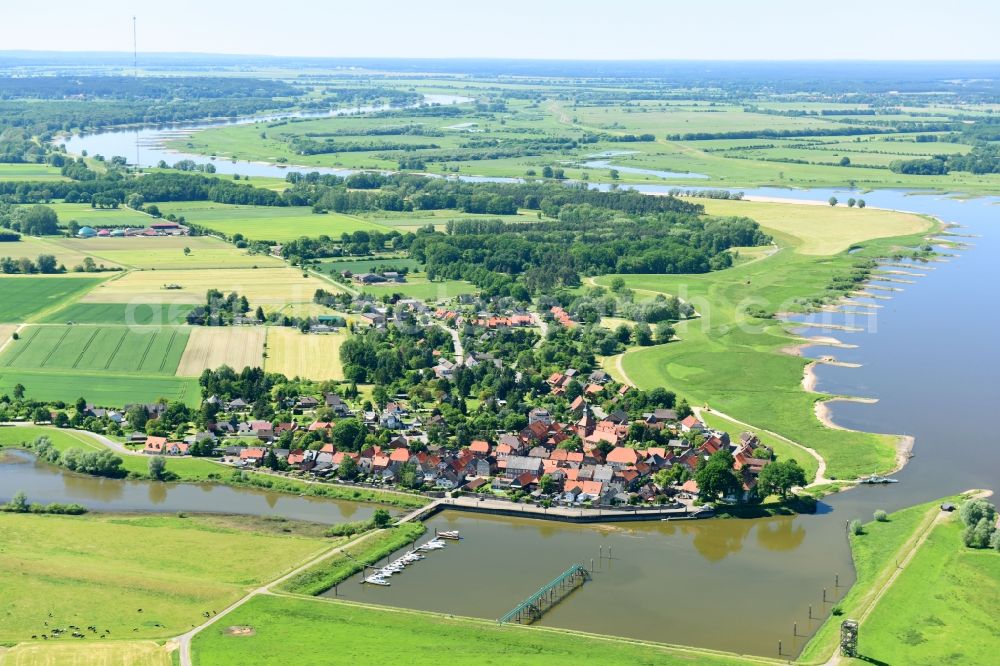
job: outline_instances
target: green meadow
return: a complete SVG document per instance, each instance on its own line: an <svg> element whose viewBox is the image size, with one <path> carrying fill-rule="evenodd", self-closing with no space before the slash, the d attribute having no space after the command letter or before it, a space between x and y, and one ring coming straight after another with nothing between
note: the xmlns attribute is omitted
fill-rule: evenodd
<svg viewBox="0 0 1000 666"><path fill-rule="evenodd" d="M0 276L0 292L3 296L3 303L0 309L0 323L20 323L47 312L73 300L101 282L100 278L57 276Z"/></svg>
<svg viewBox="0 0 1000 666"><path fill-rule="evenodd" d="M335 213L315 214L307 207L277 207L233 205L208 202L163 203L161 210L164 214L173 213L178 216L184 216L185 221L230 236L238 233L251 240L285 242L305 236L317 237L323 234L338 239L343 232L351 233L357 230L386 232L384 227L357 217Z"/></svg>
<svg viewBox="0 0 1000 666"><path fill-rule="evenodd" d="M266 255L252 254L220 239L206 236L169 236L143 237L115 237L80 239L54 239L49 242L56 247L57 257L64 253L84 253L97 261L145 270L154 270L273 267L282 265L281 259Z"/></svg>
<svg viewBox="0 0 1000 666"><path fill-rule="evenodd" d="M399 269L406 269L411 272L421 272L422 264L416 260L408 257L371 257L356 259L328 259L320 260L320 270L327 273L338 274L346 270L357 273L371 272L380 266L389 266Z"/></svg>
<svg viewBox="0 0 1000 666"><path fill-rule="evenodd" d="M998 635L995 610L1000 607L1000 555L993 549L978 550L965 547L961 540L962 524L956 514L934 528L911 562L878 602L870 616L863 622L859 637L859 653L864 657L859 663L897 663L918 666L934 666L947 663L987 664L995 658Z"/></svg>
<svg viewBox="0 0 1000 666"><path fill-rule="evenodd" d="M462 294L469 294L478 291L475 286L467 282L456 280L430 281L420 276L408 278L406 283L388 283L381 285L368 286L363 288L364 292L371 294L377 297L383 294L401 294L405 297L423 300L433 300L437 301L450 299Z"/></svg>
<svg viewBox="0 0 1000 666"><path fill-rule="evenodd" d="M895 437L827 428L814 415L814 402L824 396L805 392L801 386L806 359L781 351L798 342L780 321L772 319L757 319L747 314L746 307L757 306L771 312L801 311L805 302L829 296L827 288L833 275L849 273L857 257L888 255L899 247L916 245L923 239L921 234L864 241L864 250L858 254L804 254L801 250L826 231L825 225L812 226L802 223L796 236L771 229L781 250L761 260L741 264L726 270L701 275L623 275L626 285L640 292L671 294L691 303L702 316L676 325L678 340L669 344L636 349L625 355L622 362L626 375L640 388L664 386L687 398L691 404L709 406L742 421L767 429L817 450L828 462L827 477L850 480L875 468L888 470L895 466ZM611 275L596 279L599 284L610 285ZM769 204L778 211L786 204ZM815 207L826 216L825 208Z"/></svg>
<svg viewBox="0 0 1000 666"><path fill-rule="evenodd" d="M70 220L75 220L82 226L90 226L94 228L107 227L145 227L155 220L151 216L123 206L116 208L93 208L90 204L74 203L55 203L48 206L58 214L60 225L65 226Z"/></svg>
<svg viewBox="0 0 1000 666"><path fill-rule="evenodd" d="M61 175L59 168L43 164L0 163L0 180L7 181L63 181L69 179Z"/></svg>
<svg viewBox="0 0 1000 666"><path fill-rule="evenodd" d="M885 522L872 521L864 525L862 534L849 536L856 575L855 583L838 604L843 616L830 615L800 654L798 662L805 664L825 663L837 646L841 618L860 618L875 605L869 617L861 625L859 651L866 659L846 663L938 664L943 663L985 663L974 658L966 659L961 650L979 651L995 643L988 635L996 633L988 609L995 603L1000 575L1000 558L995 551L985 552L994 560L976 558L980 553L967 551L961 541L956 516L948 517L945 523L934 526L942 499L910 507L890 514ZM897 564L912 551L920 536L929 528L932 532L915 556L880 599L878 593L898 570ZM919 637L921 630L935 632L950 639L925 645ZM974 619L966 626L961 614L966 612ZM983 567L978 571L970 571L969 564ZM982 587L966 588L968 582ZM907 619L916 623L907 629ZM943 500L955 502L955 497ZM905 605L893 603L905 600Z"/></svg>
<svg viewBox="0 0 1000 666"><path fill-rule="evenodd" d="M0 445L13 446L28 446L40 436L46 436L61 453L73 448L97 451L105 450L105 446L87 434L67 429L59 429L48 426L35 426L0 427ZM172 457L167 459L167 470L177 475L182 481L207 481L227 472L226 468L204 458ZM148 457L143 455L120 455L123 462L122 467L131 474L143 476L148 474Z"/></svg>
<svg viewBox="0 0 1000 666"><path fill-rule="evenodd" d="M4 535L4 546L0 553L0 589L4 589L4 620L0 625L0 641L28 641L51 631L51 627L97 626L97 633L84 631L89 642L108 629L112 639L163 638L180 634L204 619L203 612L220 611L253 587L274 578L329 544L321 539L263 532L251 519L224 523L199 517L94 515L66 516L0 513L0 530ZM220 564L218 555L225 554L225 562Z"/></svg>
<svg viewBox="0 0 1000 666"><path fill-rule="evenodd" d="M501 626L491 621L414 611L287 596L259 595L195 637L192 644L193 663L199 666L244 666L283 663L294 648L295 664L330 664L331 652L350 656L349 663L436 665L444 660L450 663L575 665L587 663L672 666L681 664L732 665L773 662L769 660L567 631L510 624ZM252 628L250 634L234 635L227 628L234 626ZM295 636L293 648L289 636ZM311 627L323 630L302 630Z"/></svg>

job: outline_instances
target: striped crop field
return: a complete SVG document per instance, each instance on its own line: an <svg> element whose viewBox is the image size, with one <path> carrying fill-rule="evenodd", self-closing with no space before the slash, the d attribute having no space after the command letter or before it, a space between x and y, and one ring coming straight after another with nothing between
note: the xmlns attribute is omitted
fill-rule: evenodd
<svg viewBox="0 0 1000 666"><path fill-rule="evenodd" d="M71 326L36 326L25 328L18 341L8 344L0 358L0 369L13 369L61 372L71 371L90 372L129 373L152 375L174 375L188 340L189 329L180 327Z"/></svg>

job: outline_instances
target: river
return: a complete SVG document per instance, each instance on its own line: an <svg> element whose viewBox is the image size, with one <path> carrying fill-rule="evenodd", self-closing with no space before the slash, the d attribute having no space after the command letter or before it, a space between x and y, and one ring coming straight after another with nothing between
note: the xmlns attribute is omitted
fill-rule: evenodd
<svg viewBox="0 0 1000 666"><path fill-rule="evenodd" d="M875 316L826 315L822 323L862 325L859 332L804 327L803 334L832 336L857 347L849 349L813 346L803 352L812 357L830 355L862 367L818 366L818 390L879 399L875 404L838 402L831 406L834 421L846 427L915 436L914 458L896 476L901 482L887 487L863 487L826 498L815 515L763 519L631 524L612 527L581 526L445 512L429 520L430 529L460 529L466 539L430 555L394 579L387 589L343 583L337 593L347 598L495 619L574 563L596 566L595 578L546 615L541 624L674 643L774 656L780 639L787 655L796 653L807 639L791 635L794 622L803 636L819 625L807 616L825 617L853 577L844 524L853 517L869 521L875 509L893 510L974 487L996 489L1000 470L1000 444L992 416L1000 394L994 375L1000 366L1000 349L994 342L999 315L992 287L1000 282L998 198L964 199L890 191L862 193L868 205L924 213L964 226L955 232L976 235L946 260L906 269L925 277L898 276L913 283L880 282L899 291L877 292L889 300L858 298L857 302L880 305ZM832 195L842 200L860 193L846 189L794 190L765 188L744 190L749 195L826 201ZM71 152L82 148L106 154L129 154L120 137L112 141L109 133L85 136L68 145ZM227 163L215 161L221 172L282 176L288 169ZM671 185L636 185L635 190L665 194ZM600 559L612 546L613 559ZM187 156L171 153L168 162ZM824 587L831 603L821 601Z"/></svg>
<svg viewBox="0 0 1000 666"><path fill-rule="evenodd" d="M25 451L6 449L0 452L0 502L7 501L16 491L24 491L30 501L41 503L78 503L96 511L151 512L203 512L274 516L326 524L369 519L377 507L369 504L272 492L260 489L235 487L214 483L165 483L135 480L108 479L72 473L37 461L33 455Z"/></svg>

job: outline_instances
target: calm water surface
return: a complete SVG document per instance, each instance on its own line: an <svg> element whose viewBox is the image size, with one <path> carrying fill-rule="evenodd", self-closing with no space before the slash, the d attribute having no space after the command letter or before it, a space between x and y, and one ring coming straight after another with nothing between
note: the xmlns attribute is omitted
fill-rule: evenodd
<svg viewBox="0 0 1000 666"><path fill-rule="evenodd" d="M8 501L16 491L24 491L31 502L78 503L96 511L208 512L274 516L330 524L370 518L376 507L368 504L293 495L207 483L163 483L133 480L106 479L70 473L60 468L37 462L32 454L23 451L5 450L0 459L0 502Z"/></svg>

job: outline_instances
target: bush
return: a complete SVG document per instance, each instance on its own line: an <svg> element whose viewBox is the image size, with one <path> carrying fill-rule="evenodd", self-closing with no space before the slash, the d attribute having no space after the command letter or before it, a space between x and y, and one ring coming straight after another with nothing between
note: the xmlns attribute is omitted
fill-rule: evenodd
<svg viewBox="0 0 1000 666"><path fill-rule="evenodd" d="M885 510L876 510L874 513L874 517L875 521L880 522L888 522L888 516Z"/></svg>
<svg viewBox="0 0 1000 666"><path fill-rule="evenodd" d="M864 529L862 523L858 520L855 519L850 521L848 526L850 533L854 535L859 536L864 534Z"/></svg>

